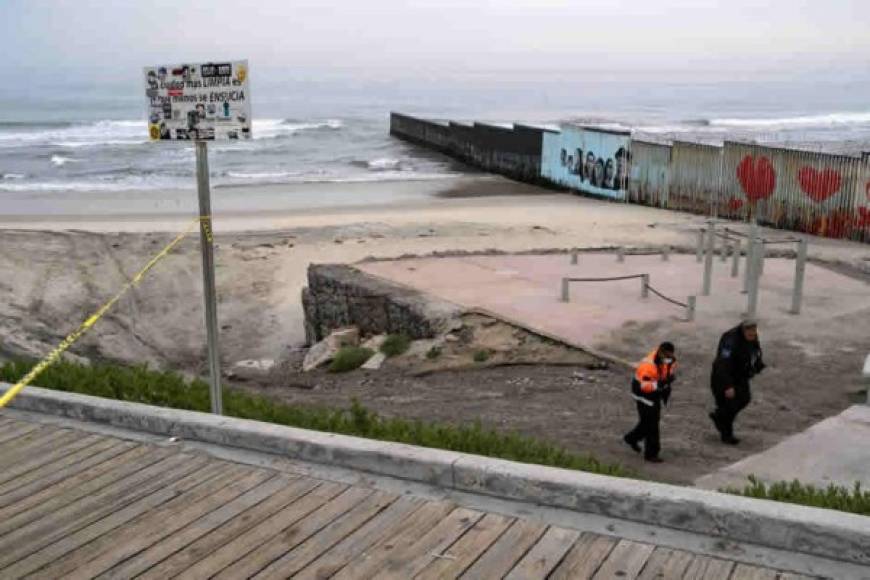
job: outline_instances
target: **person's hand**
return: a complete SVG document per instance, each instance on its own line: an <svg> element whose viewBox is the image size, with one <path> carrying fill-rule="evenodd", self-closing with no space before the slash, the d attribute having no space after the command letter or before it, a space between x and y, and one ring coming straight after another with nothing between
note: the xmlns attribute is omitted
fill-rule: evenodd
<svg viewBox="0 0 870 580"><path fill-rule="evenodd" d="M728 387L724 392L724 394L727 399L731 399L735 398L735 389L732 387Z"/></svg>

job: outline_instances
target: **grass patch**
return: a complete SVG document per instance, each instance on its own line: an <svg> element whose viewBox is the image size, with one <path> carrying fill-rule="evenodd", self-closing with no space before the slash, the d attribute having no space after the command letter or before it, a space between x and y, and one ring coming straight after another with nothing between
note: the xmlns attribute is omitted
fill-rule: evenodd
<svg viewBox="0 0 870 580"><path fill-rule="evenodd" d="M354 401L350 409L330 409L279 404L263 397L225 388L223 394L225 413L231 416L320 431L337 433L524 462L629 478L633 474L619 465L603 463L590 456L573 454L558 446L516 433L501 433L477 423L457 426L446 424L382 417ZM60 361L46 370L39 378L39 387L178 409L208 412L210 408L207 384L200 380L186 381L177 373L153 371L144 366L129 367L101 364L86 366ZM0 380L15 383L33 367L32 363L14 362L0 366Z"/></svg>
<svg viewBox="0 0 870 580"><path fill-rule="evenodd" d="M486 362L490 357L490 352L487 350L478 350L473 354L473 358L474 362L481 363Z"/></svg>
<svg viewBox="0 0 870 580"><path fill-rule="evenodd" d="M442 355L442 349L437 346L432 346L426 353L426 358L430 360L434 360L438 358Z"/></svg>
<svg viewBox="0 0 870 580"><path fill-rule="evenodd" d="M408 336L400 334L393 334L386 337L379 350L388 357L393 357L398 356L407 352L411 345L411 340Z"/></svg>
<svg viewBox="0 0 870 580"><path fill-rule="evenodd" d="M347 346L342 348L337 352L328 368L329 372L336 373L342 373L351 371L359 368L374 355L374 351L370 349L362 347Z"/></svg>
<svg viewBox="0 0 870 580"><path fill-rule="evenodd" d="M851 488L831 484L826 487L818 487L797 481L766 484L754 476L749 476L749 483L743 489L727 488L721 491L731 494L754 498L835 510L863 515L870 515L870 491L863 491L859 481Z"/></svg>

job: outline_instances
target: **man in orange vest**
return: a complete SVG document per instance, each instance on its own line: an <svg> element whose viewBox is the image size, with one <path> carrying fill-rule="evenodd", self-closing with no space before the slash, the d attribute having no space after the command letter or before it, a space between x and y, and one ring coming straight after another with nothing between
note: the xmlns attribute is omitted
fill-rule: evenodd
<svg viewBox="0 0 870 580"><path fill-rule="evenodd" d="M659 425L662 403L667 405L671 391L671 385L675 378L676 361L675 356L675 346L670 342L663 342L660 346L641 361L637 367L632 382L632 396L635 400L640 421L633 430L624 436L624 441L636 452L641 452L640 441L644 441L644 456L646 461L657 463L663 462L659 455L660 448Z"/></svg>

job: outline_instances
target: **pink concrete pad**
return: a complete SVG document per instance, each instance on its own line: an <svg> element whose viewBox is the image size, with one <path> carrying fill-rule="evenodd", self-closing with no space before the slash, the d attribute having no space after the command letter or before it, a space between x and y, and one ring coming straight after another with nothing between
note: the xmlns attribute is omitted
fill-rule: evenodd
<svg viewBox="0 0 870 580"><path fill-rule="evenodd" d="M580 253L578 265L571 265L569 255L518 255L415 259L367 263L359 266L364 271L432 294L470 309L482 309L579 346L600 348L606 345L610 336L630 322L641 323L666 321L691 328L693 324L725 328L739 320L746 308L746 295L742 293L743 277L731 278L731 262L714 261L713 292L710 297L700 297L704 265L689 255L673 255L669 262L656 255L628 256L622 264L611 253ZM868 305L868 284L810 264L807 269L802 316L789 315L795 266L794 260L767 259L759 298L759 317L766 322L775 322L793 332L812 329L817 321L841 315L860 312L866 317ZM686 311L653 295L642 300L640 279L570 284L570 303L560 301L562 277L614 277L648 273L654 289L684 304L690 295L698 295L697 323L681 323Z"/></svg>

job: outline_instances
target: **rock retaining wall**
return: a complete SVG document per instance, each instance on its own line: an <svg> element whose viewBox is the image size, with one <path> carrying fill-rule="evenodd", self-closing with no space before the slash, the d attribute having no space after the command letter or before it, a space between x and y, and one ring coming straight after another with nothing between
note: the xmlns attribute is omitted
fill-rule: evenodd
<svg viewBox="0 0 870 580"><path fill-rule="evenodd" d="M308 286L301 291L305 319L306 341L309 345L325 338L333 329L355 325L363 335L394 334L404 334L414 339L431 338L439 334L461 326L460 316L463 311L459 306L424 295L418 291L372 276L348 265L310 265L308 271Z"/></svg>

